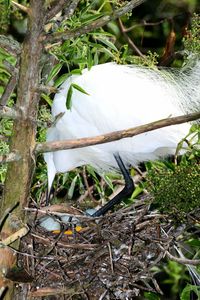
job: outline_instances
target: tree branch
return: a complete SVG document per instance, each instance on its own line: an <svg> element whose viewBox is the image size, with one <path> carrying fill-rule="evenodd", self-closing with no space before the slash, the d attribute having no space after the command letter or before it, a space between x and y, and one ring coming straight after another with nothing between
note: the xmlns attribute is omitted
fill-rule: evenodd
<svg viewBox="0 0 200 300"><path fill-rule="evenodd" d="M0 35L0 48L2 48L11 54L16 57L21 53L21 46L17 41L12 38L2 35Z"/></svg>
<svg viewBox="0 0 200 300"><path fill-rule="evenodd" d="M66 6L65 13L65 18L70 18L74 13L77 7L79 2L81 1L79 0L73 0L67 8Z"/></svg>
<svg viewBox="0 0 200 300"><path fill-rule="evenodd" d="M14 6L15 6L22 11L28 14L30 13L30 9L25 6L18 3L12 0L11 4Z"/></svg>
<svg viewBox="0 0 200 300"><path fill-rule="evenodd" d="M0 163L5 163L9 162L18 161L21 159L21 156L18 154L14 152L12 152L6 155L0 155Z"/></svg>
<svg viewBox="0 0 200 300"><path fill-rule="evenodd" d="M46 17L45 16L46 22L47 22L55 16L58 12L62 10L67 3L66 4L66 0L62 0L58 1L54 1L54 2L51 7L49 11L47 12Z"/></svg>
<svg viewBox="0 0 200 300"><path fill-rule="evenodd" d="M194 259L180 258L176 257L171 254L170 253L170 252L165 249L159 244L159 247L169 259L177 262L184 265L191 265L196 266L200 265L200 259Z"/></svg>
<svg viewBox="0 0 200 300"><path fill-rule="evenodd" d="M11 76L8 83L5 88L0 100L0 105L4 106L5 104L6 106L7 102L11 95L18 81L19 74L18 70L19 62L17 62L16 67L13 67L10 63L9 69L10 67L9 71L12 75ZM8 62L6 62L6 66L8 69ZM4 63L5 65L5 62Z"/></svg>
<svg viewBox="0 0 200 300"><path fill-rule="evenodd" d="M196 113L190 114L176 117L168 118L153 122L140 126L139 126L125 130L117 131L89 138L81 138L74 140L57 141L51 142L40 143L36 145L35 152L38 153L50 152L54 151L70 149L78 148L110 142L118 140L125 138L132 137L142 133L169 126L183 123L195 120L200 118L200 112Z"/></svg>
<svg viewBox="0 0 200 300"><path fill-rule="evenodd" d="M10 108L10 107L5 106L1 107L0 105L0 117L3 118L15 119L19 119L20 117L20 113L15 109Z"/></svg>
<svg viewBox="0 0 200 300"><path fill-rule="evenodd" d="M120 18L118 20L119 27L124 37L130 46L140 57L145 58L145 54L144 56L143 54L135 44L129 37L127 33L126 34L126 29L123 24Z"/></svg>
<svg viewBox="0 0 200 300"><path fill-rule="evenodd" d="M95 21L90 23L90 24L83 26L77 29L71 31L59 32L53 34L45 37L44 40L45 43L52 43L66 39L74 38L92 31L105 25L112 20L114 20L129 12L147 0L132 0L129 2L121 8L113 12L112 14L104 16Z"/></svg>

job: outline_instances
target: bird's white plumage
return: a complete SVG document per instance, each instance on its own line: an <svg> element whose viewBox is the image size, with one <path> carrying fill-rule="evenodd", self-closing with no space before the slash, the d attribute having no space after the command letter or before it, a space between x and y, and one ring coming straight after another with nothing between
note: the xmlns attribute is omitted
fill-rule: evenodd
<svg viewBox="0 0 200 300"><path fill-rule="evenodd" d="M127 66L111 63L95 66L90 70L85 69L81 75L73 75L62 85L59 91L55 96L52 107L52 115L55 117L62 112L65 114L56 122L55 126L49 129L47 135L47 141L62 140L89 137L137 126L154 121L173 116L177 116L182 114L186 111L193 112L200 103L199 95L200 95L199 85L195 87L195 81L200 72L199 62L197 62L198 72L194 74L180 71L178 77L163 71L158 71L136 66ZM49 188L51 185L54 177L57 172L65 172L82 165L89 164L93 166L99 171L106 170L117 167L113 154L118 152L125 164L131 164L135 167L140 161L152 160L173 153L178 143L189 131L190 124L182 124L159 129L130 138L105 144L70 150L59 151L45 154L48 170ZM77 84L89 94L89 96L73 88L72 101L72 109L67 111L66 104L66 100L68 89L72 83ZM189 85L191 91L187 90ZM192 101L196 104L191 105ZM194 83L194 87L190 86Z"/></svg>

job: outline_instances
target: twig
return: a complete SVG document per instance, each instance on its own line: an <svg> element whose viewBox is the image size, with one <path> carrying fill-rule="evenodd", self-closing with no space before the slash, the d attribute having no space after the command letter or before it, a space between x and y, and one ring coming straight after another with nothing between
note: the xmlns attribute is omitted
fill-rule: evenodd
<svg viewBox="0 0 200 300"><path fill-rule="evenodd" d="M2 35L0 35L0 48L2 48L8 52L16 57L21 53L21 46L17 41L12 38Z"/></svg>
<svg viewBox="0 0 200 300"><path fill-rule="evenodd" d="M110 259L111 271L113 275L114 273L113 259L112 256L112 251L111 246L109 241L107 245L108 245Z"/></svg>
<svg viewBox="0 0 200 300"><path fill-rule="evenodd" d="M67 3L67 1L65 0L61 0L59 1L54 1L54 2L51 7L49 11L47 13L45 17L46 21L47 22L55 16L58 12L62 10Z"/></svg>
<svg viewBox="0 0 200 300"><path fill-rule="evenodd" d="M22 11L28 14L30 13L30 11L27 7L16 2L12 0L11 4L12 4Z"/></svg>
<svg viewBox="0 0 200 300"><path fill-rule="evenodd" d="M163 20L156 22L146 22L146 20L143 20L141 23L135 24L132 26L128 28L124 28L124 30L126 33L131 31L136 28L142 26L154 26L162 24L165 20Z"/></svg>
<svg viewBox="0 0 200 300"><path fill-rule="evenodd" d="M89 196L93 203L96 203L97 202L95 198L93 197L92 193L93 189L90 189L90 187L88 183L86 172L85 166L83 169L83 173L81 174L83 174L83 178L87 191Z"/></svg>
<svg viewBox="0 0 200 300"><path fill-rule="evenodd" d="M0 117L3 118L18 119L20 118L20 113L15 109L10 108L6 106L1 107L2 103L0 103ZM2 101L2 98L1 99Z"/></svg>
<svg viewBox="0 0 200 300"><path fill-rule="evenodd" d="M49 94L47 93L56 93L58 89L52 86L50 86L40 85L37 89L37 91L45 93Z"/></svg>
<svg viewBox="0 0 200 300"><path fill-rule="evenodd" d="M59 32L53 34L48 36L44 37L44 42L47 43L52 43L77 37L83 34L85 34L92 31L105 25L109 22L118 18L132 10L147 0L131 0L121 8L115 11L109 15L104 16L95 21L90 23L90 24L83 26L77 29L71 31Z"/></svg>
<svg viewBox="0 0 200 300"><path fill-rule="evenodd" d="M4 155L0 155L0 163L6 163L15 161L19 161L21 158L22 157L18 154L14 152L11 152L11 153Z"/></svg>
<svg viewBox="0 0 200 300"><path fill-rule="evenodd" d="M118 23L121 31L124 37L127 41L130 46L140 57L145 58L145 56L143 54L135 44L129 37L126 32L126 29L123 24L121 20L122 19L118 19Z"/></svg>
<svg viewBox="0 0 200 300"><path fill-rule="evenodd" d="M43 288L38 288L37 290L33 291L29 291L28 293L28 297L33 298L43 297L47 296L68 295L70 300L71 297L69 296L77 294L80 296L83 292L76 290L73 288L66 287L68 288L61 287L57 288L45 287L41 287Z"/></svg>
<svg viewBox="0 0 200 300"><path fill-rule="evenodd" d="M16 232L12 234L12 235L1 241L0 242L0 248L3 247L7 246L11 244L17 240L17 239L21 238L27 234L29 230L30 229L26 226L23 227Z"/></svg>
<svg viewBox="0 0 200 300"><path fill-rule="evenodd" d="M100 245L96 244L87 244L79 243L69 244L62 242L58 241L60 242L57 242L57 245L66 249L77 249L81 250L79 249L86 250L93 250L95 249ZM33 233L31 233L31 237L32 236L43 241L43 243L48 244L49 244L49 238L45 238L41 236L37 235Z"/></svg>
<svg viewBox="0 0 200 300"><path fill-rule="evenodd" d="M163 248L159 243L158 245L159 247L169 259L170 259L184 265L191 265L196 266L200 265L200 259L196 260L198 259L191 260L193 259L180 258L176 257L169 253L170 252Z"/></svg>
<svg viewBox="0 0 200 300"><path fill-rule="evenodd" d="M153 122L143 125L128 129L109 133L89 138L81 138L74 140L57 141L51 142L40 143L36 145L35 152L36 154L41 153L62 150L78 148L82 148L88 146L106 143L122 139L123 138L132 137L138 135L142 133L169 126L183 123L192 121L200 118L200 112L196 113L190 114L176 117L168 118Z"/></svg>
<svg viewBox="0 0 200 300"><path fill-rule="evenodd" d="M6 86L0 100L0 105L6 105L16 85L18 80L18 74L19 76L18 68L19 62L17 62L16 67L14 67L11 65L9 66L12 66L10 70L9 70L11 73L12 74L7 85ZM6 62L6 66L8 66L7 64ZM4 63L5 65L5 62Z"/></svg>
<svg viewBox="0 0 200 300"><path fill-rule="evenodd" d="M64 9L65 13L64 17L66 18L64 19L69 18L73 15L75 10L76 10L77 6L80 1L81 0L73 0L70 4L69 6Z"/></svg>

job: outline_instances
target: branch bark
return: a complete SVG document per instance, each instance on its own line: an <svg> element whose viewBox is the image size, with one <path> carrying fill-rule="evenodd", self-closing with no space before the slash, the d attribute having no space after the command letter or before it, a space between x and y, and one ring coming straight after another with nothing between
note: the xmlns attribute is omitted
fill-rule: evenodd
<svg viewBox="0 0 200 300"><path fill-rule="evenodd" d="M4 36L5 35L0 35L0 47L3 48L3 49L11 54L16 57L21 53L21 45L16 41L12 38Z"/></svg>
<svg viewBox="0 0 200 300"><path fill-rule="evenodd" d="M5 163L9 162L18 161L21 159L21 156L18 154L14 152L12 154L12 152L6 155L0 155L0 163Z"/></svg>
<svg viewBox="0 0 200 300"><path fill-rule="evenodd" d="M57 13L63 9L66 4L67 6L66 0L62 0L58 1L54 1L54 2L51 7L49 11L46 14L46 18L45 16L46 22L47 22L54 17Z"/></svg>
<svg viewBox="0 0 200 300"><path fill-rule="evenodd" d="M125 138L132 137L142 133L150 131L172 125L179 124L192 121L200 118L200 112L196 113L170 118L168 118L153 122L137 127L119 131L117 131L89 138L82 138L74 140L57 141L51 142L40 143L36 145L35 151L38 155L38 153L50 152L54 151L70 149L79 148L115 141Z"/></svg>
<svg viewBox="0 0 200 300"><path fill-rule="evenodd" d="M16 203L16 199L20 204L12 212L3 224L0 238L3 240L10 236L22 227L22 224L25 220L25 215L23 207L28 205L29 200L30 188L31 182L35 167L35 160L33 151L35 147L35 142L37 118L37 111L40 95L37 89L40 83L41 65L40 63L43 49L43 46L39 38L43 31L45 10L43 0L30 0L30 10L31 12L28 16L28 29L21 53L19 79L17 93L17 98L16 107L17 111L22 112L20 118L16 118L14 122L10 148L11 152L20 153L22 159L9 163L5 184L3 198L0 203L0 219L5 211ZM16 260L15 253L6 247L0 249L0 258L3 256L4 260L0 260L0 279L4 278L4 272L8 271L11 266L10 261L14 264ZM0 288L6 284L8 288L4 299L9 300L13 299L13 282L11 281L5 283L4 280L0 280ZM13 54L14 51L20 52L18 47L8 39L4 39L4 45L7 50ZM12 244L12 248L18 248L19 240Z"/></svg>
<svg viewBox="0 0 200 300"><path fill-rule="evenodd" d="M0 108L0 117L3 118L15 119L19 119L20 117L20 113L15 109L5 106L1 107Z"/></svg>
<svg viewBox="0 0 200 300"><path fill-rule="evenodd" d="M110 15L104 16L95 21L90 23L91 24L86 25L74 30L70 31L60 32L44 37L44 42L47 43L54 43L59 41L77 37L83 34L85 34L92 31L105 25L109 22L116 19L129 12L147 0L131 0L125 5L121 8L115 11Z"/></svg>

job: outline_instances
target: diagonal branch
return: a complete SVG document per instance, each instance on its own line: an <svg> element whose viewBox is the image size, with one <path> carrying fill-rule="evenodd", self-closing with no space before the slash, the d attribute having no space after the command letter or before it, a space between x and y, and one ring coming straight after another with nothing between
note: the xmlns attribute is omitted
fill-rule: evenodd
<svg viewBox="0 0 200 300"><path fill-rule="evenodd" d="M47 13L45 17L46 21L47 22L54 17L57 13L61 11L67 3L66 2L68 1L64 0L59 0L61 1L54 1L54 2L51 7L49 11Z"/></svg>
<svg viewBox="0 0 200 300"><path fill-rule="evenodd" d="M119 27L124 37L130 46L140 57L145 58L145 54L144 56L143 54L128 35L126 32L126 29L123 24L121 19L119 17L118 21Z"/></svg>
<svg viewBox="0 0 200 300"><path fill-rule="evenodd" d="M200 118L200 112L196 113L175 117L167 118L140 126L124 130L118 131L113 132L89 138L82 138L74 140L57 141L51 142L40 143L36 145L35 152L38 153L50 152L54 151L70 149L79 148L94 145L106 143L119 140L123 138L133 137L142 133L169 126L183 123L192 121Z"/></svg>
<svg viewBox="0 0 200 300"><path fill-rule="evenodd" d="M27 7L19 3L12 0L11 4L14 6L15 6L20 10L28 14L30 13L30 9Z"/></svg>
<svg viewBox="0 0 200 300"><path fill-rule="evenodd" d="M3 49L11 54L16 57L21 53L21 46L17 41L12 38L2 35L0 35L0 48L4 48Z"/></svg>
<svg viewBox="0 0 200 300"><path fill-rule="evenodd" d="M147 0L131 0L125 5L121 8L113 12L112 14L104 16L87 25L83 26L77 29L71 31L59 32L53 34L45 37L44 40L47 43L52 43L67 39L74 38L92 31L105 25L109 22L116 19L129 12Z"/></svg>
<svg viewBox="0 0 200 300"><path fill-rule="evenodd" d="M8 83L5 88L0 100L0 105L4 106L5 104L6 106L7 102L11 95L18 81L19 73L18 71L19 63L18 61L16 65L14 68L11 64L11 69L8 71L12 74L10 78ZM0 113L1 115L1 111ZM4 63L5 65L5 62ZM12 73L11 72L12 70Z"/></svg>
<svg viewBox="0 0 200 300"><path fill-rule="evenodd" d="M70 18L74 13L74 12L76 9L80 1L81 0L73 0L67 8L66 6L65 13L65 19L68 18Z"/></svg>

